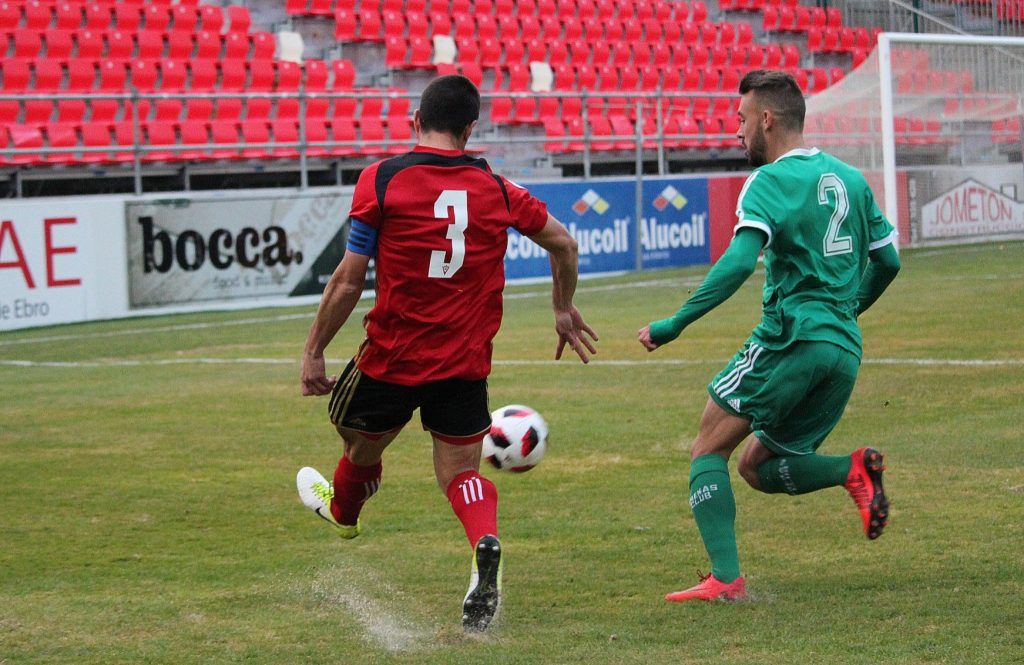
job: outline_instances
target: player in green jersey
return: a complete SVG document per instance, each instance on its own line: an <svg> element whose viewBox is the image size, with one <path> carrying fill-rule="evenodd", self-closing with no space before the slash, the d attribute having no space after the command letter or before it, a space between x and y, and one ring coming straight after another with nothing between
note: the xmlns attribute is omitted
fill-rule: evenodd
<svg viewBox="0 0 1024 665"><path fill-rule="evenodd" d="M894 229L880 212L862 173L841 161L805 144L802 134L805 111L803 95L792 77L780 71L749 71L740 83L739 138L754 169L739 195L734 239L700 286L674 316L653 322L638 332L639 341L649 352L677 338L685 327L731 296L754 271L759 253L764 252L763 318L741 350L707 387L710 397L691 448L690 505L712 564L711 572L692 588L666 595L669 601L740 599L747 595L739 564L734 526L735 504L727 463L734 450L747 439L738 465L740 474L752 487L766 493L798 494L844 485L858 506L867 538L877 538L887 522L889 505L882 485L883 458L875 448L862 448L847 456L817 455L817 449L839 421L854 386L861 359L861 338L857 319L880 295L900 270Z"/></svg>

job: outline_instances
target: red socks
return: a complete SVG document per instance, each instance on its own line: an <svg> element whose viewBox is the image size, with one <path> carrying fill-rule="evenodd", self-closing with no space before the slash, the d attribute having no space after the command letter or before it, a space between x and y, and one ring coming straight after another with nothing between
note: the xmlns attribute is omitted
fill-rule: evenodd
<svg viewBox="0 0 1024 665"><path fill-rule="evenodd" d="M498 536L497 523L497 509L498 499L496 487L492 482L471 470L457 475L448 486L446 493L455 514L463 525L471 546L475 546L479 539L486 535Z"/></svg>
<svg viewBox="0 0 1024 665"><path fill-rule="evenodd" d="M334 497L330 507L332 515L340 524L349 526L355 525L364 503L379 490L382 468L381 462L368 466L358 466L353 463L344 455L340 460L334 475Z"/></svg>

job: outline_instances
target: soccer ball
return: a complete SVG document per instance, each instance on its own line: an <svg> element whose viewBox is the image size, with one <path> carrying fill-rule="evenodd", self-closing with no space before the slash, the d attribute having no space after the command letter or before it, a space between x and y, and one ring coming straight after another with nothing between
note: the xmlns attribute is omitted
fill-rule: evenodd
<svg viewBox="0 0 1024 665"><path fill-rule="evenodd" d="M507 405L491 413L492 423L489 433L484 438L482 455L494 468L505 471L518 472L525 472L537 465L545 455L548 427L541 415L529 407L521 405Z"/></svg>

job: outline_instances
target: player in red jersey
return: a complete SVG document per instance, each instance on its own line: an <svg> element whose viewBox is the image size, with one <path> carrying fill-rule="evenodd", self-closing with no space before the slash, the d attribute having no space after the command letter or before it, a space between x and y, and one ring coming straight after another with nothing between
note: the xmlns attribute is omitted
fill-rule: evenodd
<svg viewBox="0 0 1024 665"><path fill-rule="evenodd" d="M497 526L497 492L493 483L478 474L482 440L490 426L486 381L491 369L492 341L501 324L507 228L514 228L550 252L558 359L567 345L586 363L598 338L572 303L577 280L577 244L565 227L548 213L545 204L511 181L492 173L485 160L465 154L465 147L479 116L480 94L468 78L453 75L436 78L424 91L414 121L419 144L410 153L377 162L361 172L353 195L347 251L327 286L305 346L301 373L302 395L331 395L329 414L344 442L344 453L330 483L309 466L299 471L297 483L302 502L335 527L340 536L351 539L361 533L360 510L380 486L382 454L419 407L423 428L432 434L435 475L474 548L471 583L463 604L463 626L470 631L485 630L499 608L502 555ZM340 377L326 376L324 350L351 313L362 292L369 259L376 259L377 301L365 318L366 339Z"/></svg>

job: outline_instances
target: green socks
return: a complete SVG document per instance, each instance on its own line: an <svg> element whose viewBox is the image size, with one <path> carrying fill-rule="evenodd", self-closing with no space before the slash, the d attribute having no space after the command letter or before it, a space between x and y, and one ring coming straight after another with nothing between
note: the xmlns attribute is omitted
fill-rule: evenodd
<svg viewBox="0 0 1024 665"><path fill-rule="evenodd" d="M730 583L740 576L740 571L734 526L736 510L726 458L709 453L692 460L689 474L690 506L712 565L712 574L721 582Z"/></svg>
<svg viewBox="0 0 1024 665"><path fill-rule="evenodd" d="M847 456L828 456L813 454L804 456L773 457L760 464L757 469L762 491L766 493L786 493L794 495L807 493L830 487L844 485L851 467L851 458Z"/></svg>

